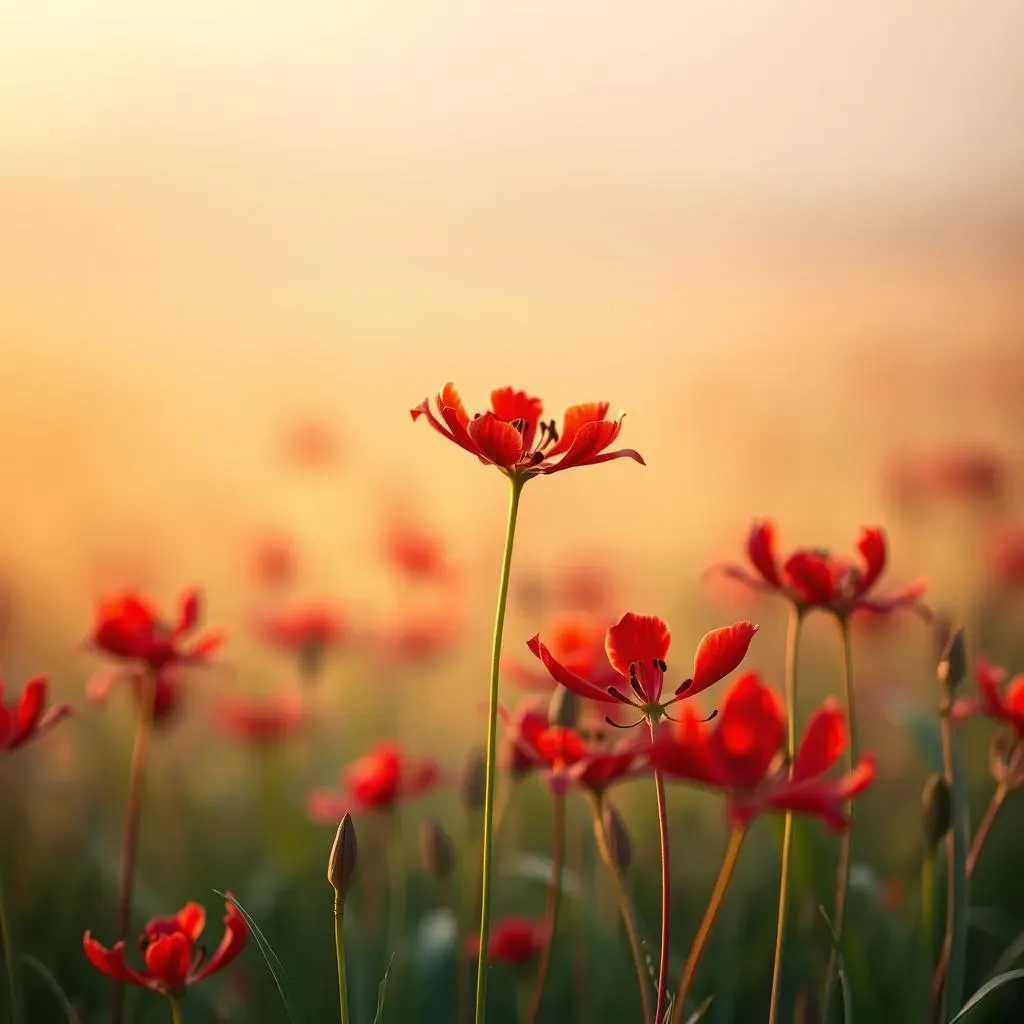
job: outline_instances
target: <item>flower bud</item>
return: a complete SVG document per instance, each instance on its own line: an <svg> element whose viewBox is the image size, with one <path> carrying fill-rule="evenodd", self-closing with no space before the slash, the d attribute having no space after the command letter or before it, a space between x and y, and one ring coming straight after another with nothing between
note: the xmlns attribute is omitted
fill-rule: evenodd
<svg viewBox="0 0 1024 1024"><path fill-rule="evenodd" d="M433 818L426 818L421 821L419 833L419 847L421 859L424 867L436 880L443 881L450 876L454 866L455 855L452 841L438 821Z"/></svg>
<svg viewBox="0 0 1024 1024"><path fill-rule="evenodd" d="M473 813L482 811L485 801L486 775L486 762L484 752L476 750L470 753L464 765L460 781L459 791L464 806L468 812Z"/></svg>
<svg viewBox="0 0 1024 1024"><path fill-rule="evenodd" d="M934 849L947 833L951 824L951 794L945 779L941 774L933 774L926 783L922 796L923 823L925 839L929 849Z"/></svg>
<svg viewBox="0 0 1024 1024"><path fill-rule="evenodd" d="M577 694L563 686L556 686L548 707L548 722L553 727L561 727L574 729L578 721L581 708L581 699Z"/></svg>
<svg viewBox="0 0 1024 1024"><path fill-rule="evenodd" d="M938 667L938 679L946 688L950 692L954 691L963 681L967 673L967 663L966 646L962 627L958 628L950 636L941 657Z"/></svg>
<svg viewBox="0 0 1024 1024"><path fill-rule="evenodd" d="M632 862L632 843L624 822L618 812L612 806L608 805L602 810L603 826L608 840L609 850L613 863L621 874L628 872Z"/></svg>
<svg viewBox="0 0 1024 1024"><path fill-rule="evenodd" d="M327 870L327 878L336 891L336 900L343 900L348 886L355 872L357 861L357 843L354 823L350 815L346 813L339 824L329 858Z"/></svg>

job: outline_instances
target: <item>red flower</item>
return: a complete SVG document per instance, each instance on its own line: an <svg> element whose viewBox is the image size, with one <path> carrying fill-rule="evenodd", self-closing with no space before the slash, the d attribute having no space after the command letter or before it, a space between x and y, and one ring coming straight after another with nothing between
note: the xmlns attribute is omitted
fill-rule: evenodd
<svg viewBox="0 0 1024 1024"><path fill-rule="evenodd" d="M499 763L514 779L518 779L538 768L541 763L534 754L530 738L548 727L548 714L533 705L526 704L519 707L515 713L510 714L503 708L499 706L498 713L505 729L504 741L499 750Z"/></svg>
<svg viewBox="0 0 1024 1024"><path fill-rule="evenodd" d="M118 668L103 672L90 679L87 688L87 698L94 703L105 703L116 685L123 683L129 685L136 701L141 701L153 686L151 712L154 723L163 724L173 719L180 709L184 689L180 675L173 667L166 667L153 674L136 667Z"/></svg>
<svg viewBox="0 0 1024 1024"><path fill-rule="evenodd" d="M491 932L488 944L488 959L518 968L531 964L548 943L548 931L545 925L536 923L523 916L511 915L497 922ZM467 954L474 959L479 956L479 935L470 935L467 940Z"/></svg>
<svg viewBox="0 0 1024 1024"><path fill-rule="evenodd" d="M415 798L436 787L440 778L440 769L435 761L426 757L410 758L397 743L385 742L378 745L367 754L349 766L342 775L341 792L318 790L310 794L307 803L308 814L316 821L336 823L346 812L359 811L392 810L400 800Z"/></svg>
<svg viewBox="0 0 1024 1024"><path fill-rule="evenodd" d="M251 555L251 570L256 583L268 587L278 587L291 581L297 573L297 560L294 548L286 537L270 534L259 539L254 546Z"/></svg>
<svg viewBox="0 0 1024 1024"><path fill-rule="evenodd" d="M400 573L412 579L441 582L448 582L453 578L454 570L448 556L444 540L438 535L408 522L393 519L389 524L383 536L383 553L390 564Z"/></svg>
<svg viewBox="0 0 1024 1024"><path fill-rule="evenodd" d="M328 605L320 603L309 603L297 605L257 619L254 629L263 640L292 654L297 654L308 674L313 675L318 669L325 650L337 645L345 638L347 631L345 619L341 613Z"/></svg>
<svg viewBox="0 0 1024 1024"><path fill-rule="evenodd" d="M1000 693L1000 687L1008 676L1005 669L981 657L976 663L975 676L981 698L960 698L955 701L952 711L954 721L960 723L973 716L985 716L1013 727L1019 739L1024 740L1024 672L1016 674Z"/></svg>
<svg viewBox="0 0 1024 1024"><path fill-rule="evenodd" d="M615 420L607 420L609 405L605 402L576 405L566 411L561 435L554 420L542 422L543 407L541 400L506 386L491 393L491 410L470 418L454 385L449 382L436 398L437 415L433 412L428 398L410 412L414 421L423 414L434 429L478 458L482 463L494 465L510 476L525 478L627 456L644 465L641 455L630 449L606 452L621 431L622 416Z"/></svg>
<svg viewBox="0 0 1024 1024"><path fill-rule="evenodd" d="M394 667L398 665L425 662L449 651L459 639L460 623L456 617L447 611L441 613L424 611L393 624L372 639L374 655L382 668Z"/></svg>
<svg viewBox="0 0 1024 1024"><path fill-rule="evenodd" d="M158 673L169 666L204 663L223 644L224 636L220 631L209 632L189 642L189 636L195 632L199 621L201 599L197 590L191 589L181 594L177 624L170 624L163 620L153 604L136 592L125 591L99 601L93 633L87 642L92 646L118 659L143 663L153 672Z"/></svg>
<svg viewBox="0 0 1024 1024"><path fill-rule="evenodd" d="M603 690L619 681L619 675L611 666L605 652L605 637L607 629L588 615L562 615L554 621L547 632L549 637L548 649L555 660L577 675L592 681ZM551 674L535 663L527 664L515 658L505 658L502 662L502 672L525 689L550 691L556 684Z"/></svg>
<svg viewBox="0 0 1024 1024"><path fill-rule="evenodd" d="M45 676L34 677L25 684L20 699L11 705L4 702L4 680L0 674L0 751L12 751L43 735L59 721L73 713L68 705L52 705L46 708L47 690L47 680Z"/></svg>
<svg viewBox="0 0 1024 1024"><path fill-rule="evenodd" d="M758 628L754 623L743 621L707 633L697 647L692 676L675 687L673 697L663 704L662 697L671 635L664 621L657 617L626 613L606 634L605 647L608 660L619 677L629 681L632 696L628 696L615 686L604 685L604 680L589 679L558 661L537 635L527 642L529 648L543 663L555 681L583 697L596 701L617 702L635 707L646 717L657 719L676 701L699 693L732 672L741 663Z"/></svg>
<svg viewBox="0 0 1024 1024"><path fill-rule="evenodd" d="M1024 588L1024 528L1018 527L997 535L992 543L989 558L989 577L996 586L1010 588Z"/></svg>
<svg viewBox="0 0 1024 1024"><path fill-rule="evenodd" d="M260 700L235 696L227 696L220 699L215 706L215 721L224 732L240 739L255 743L271 743L294 735L301 730L306 720L306 710L301 700L292 694L279 694Z"/></svg>
<svg viewBox="0 0 1024 1024"><path fill-rule="evenodd" d="M187 987L204 979L225 967L238 956L247 943L249 931L245 918L230 901L226 903L225 933L213 956L206 960L205 947L198 943L205 924L205 910L197 904L189 902L175 916L150 920L139 941L146 967L139 971L125 962L123 941L119 941L109 950L92 938L90 932L85 933L83 943L85 953L94 967L115 979L150 989L163 995L179 998Z"/></svg>
<svg viewBox="0 0 1024 1024"><path fill-rule="evenodd" d="M747 673L736 681L725 698L714 725L685 709L681 721L660 728L650 749L651 764L668 776L723 790L728 799L730 815L735 823L745 825L759 812L772 809L819 817L833 830L842 831L849 825L844 809L846 802L869 786L875 776L874 758L864 757L852 773L838 778L824 777L846 748L847 736L844 716L838 705L830 700L815 714L807 725L790 772L781 753L786 731L785 713L779 695L762 683L756 673Z"/></svg>
<svg viewBox="0 0 1024 1024"><path fill-rule="evenodd" d="M900 608L911 608L927 618L930 614L920 601L927 585L925 581L919 581L891 596L870 596L882 574L886 561L886 543L884 535L879 528L863 528L857 545L861 558L860 563L836 556L825 550L803 549L796 551L780 564L776 551L776 526L770 519L754 523L748 536L747 555L755 573L734 565L715 566L727 576L740 581L757 590L782 594L802 609L821 608L843 618L858 609L884 614Z"/></svg>

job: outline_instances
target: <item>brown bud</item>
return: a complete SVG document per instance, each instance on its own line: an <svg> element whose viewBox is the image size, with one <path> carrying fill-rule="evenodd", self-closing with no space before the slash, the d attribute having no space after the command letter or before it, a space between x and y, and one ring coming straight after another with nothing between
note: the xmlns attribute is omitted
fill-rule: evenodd
<svg viewBox="0 0 1024 1024"><path fill-rule="evenodd" d="M339 824L329 858L326 877L335 890L338 899L343 900L348 886L355 872L357 861L357 843L354 823L350 815L346 813Z"/></svg>
<svg viewBox="0 0 1024 1024"><path fill-rule="evenodd" d="M554 727L575 728L579 718L581 707L581 699L577 694L562 686L556 686L549 704L548 715L549 724Z"/></svg>
<svg viewBox="0 0 1024 1024"><path fill-rule="evenodd" d="M945 778L939 774L934 774L927 780L922 796L923 825L925 839L929 849L934 849L947 833L951 824L951 794Z"/></svg>
<svg viewBox="0 0 1024 1024"><path fill-rule="evenodd" d="M966 646L962 627L958 628L950 636L941 657L938 667L938 680L951 692L956 689L963 681L967 673L967 663Z"/></svg>
<svg viewBox="0 0 1024 1024"><path fill-rule="evenodd" d="M447 879L453 870L455 858L454 847L451 839L437 820L433 818L426 818L421 821L419 833L419 849L422 862L426 870L435 878L440 881Z"/></svg>
<svg viewBox="0 0 1024 1024"><path fill-rule="evenodd" d="M620 873L624 874L628 872L632 862L632 842L625 825L617 811L611 806L607 804L602 811L603 824L613 862Z"/></svg>
<svg viewBox="0 0 1024 1024"><path fill-rule="evenodd" d="M484 808L486 780L486 762L484 752L476 750L470 753L465 762L460 782L460 794L464 807L471 813L480 811Z"/></svg>

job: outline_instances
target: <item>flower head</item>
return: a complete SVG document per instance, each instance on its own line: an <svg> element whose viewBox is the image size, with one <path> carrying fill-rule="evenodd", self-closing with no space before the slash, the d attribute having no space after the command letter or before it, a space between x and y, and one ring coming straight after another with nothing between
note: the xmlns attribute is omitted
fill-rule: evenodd
<svg viewBox="0 0 1024 1024"><path fill-rule="evenodd" d="M230 900L226 904L224 936L214 954L207 961L205 949L198 941L205 925L205 911L199 904L189 902L174 916L153 919L146 926L140 938L140 946L145 966L140 971L125 961L124 941L120 941L108 950L86 931L83 941L84 952L93 966L116 980L150 989L163 995L179 998L187 987L201 981L225 967L237 957L247 943L249 931L244 917Z"/></svg>
<svg viewBox="0 0 1024 1024"><path fill-rule="evenodd" d="M36 676L26 683L19 699L10 704L5 702L4 693L5 687L3 678L0 674L0 752L14 750L43 735L61 720L73 713L71 708L65 704L47 706L47 680L45 676Z"/></svg>
<svg viewBox="0 0 1024 1024"><path fill-rule="evenodd" d="M887 555L885 535L879 528L863 528L857 547L860 557L858 562L820 549L799 549L780 562L776 549L776 526L770 519L752 524L747 543L747 556L753 571L734 565L720 565L712 568L757 590L782 594L801 609L822 608L842 618L858 610L885 614L901 608L909 608L928 618L930 614L921 601L927 585L925 581L919 581L894 594L883 596L871 594L885 569Z"/></svg>
<svg viewBox="0 0 1024 1024"><path fill-rule="evenodd" d="M185 689L180 672L172 665L153 673L137 666L115 668L101 672L90 679L87 686L87 696L90 701L99 704L106 703L115 687L121 684L129 685L135 701L152 700L151 711L153 723L164 726L175 718L180 710Z"/></svg>
<svg viewBox="0 0 1024 1024"><path fill-rule="evenodd" d="M409 579L442 583L451 582L454 577L454 567L450 560L445 542L441 536L423 527L396 517L387 524L382 540L382 551L389 564L398 572Z"/></svg>
<svg viewBox="0 0 1024 1024"><path fill-rule="evenodd" d="M287 537L277 534L268 534L256 539L250 554L250 570L255 583L270 588L279 587L290 582L297 575L298 561L294 547Z"/></svg>
<svg viewBox="0 0 1024 1024"><path fill-rule="evenodd" d="M630 693L625 693L616 685L606 685L605 678L591 679L559 661L537 635L528 642L528 648L539 659L556 682L590 700L630 705L640 711L645 718L656 720L665 714L665 709L680 699L697 694L728 675L741 663L758 628L754 623L743 621L710 632L698 643L692 675L674 687L673 696L667 701L662 701L671 635L664 621L654 616L627 613L606 631L605 646L607 659L620 681L628 680Z"/></svg>
<svg viewBox="0 0 1024 1024"><path fill-rule="evenodd" d="M217 701L214 712L216 724L224 733L255 744L272 743L293 736L301 730L306 720L306 710L301 700L293 694L278 694L262 699L247 698L239 695L225 696Z"/></svg>
<svg viewBox="0 0 1024 1024"><path fill-rule="evenodd" d="M307 674L315 675L319 668L326 650L337 645L347 637L347 625L344 617L340 611L325 603L300 603L257 618L254 627L256 634L266 642L288 653L298 656Z"/></svg>
<svg viewBox="0 0 1024 1024"><path fill-rule="evenodd" d="M548 943L548 931L545 925L537 923L521 915L511 915L497 922L491 931L488 943L488 959L518 968L531 965ZM467 940L467 953L474 958L479 957L479 935L470 935Z"/></svg>
<svg viewBox="0 0 1024 1024"><path fill-rule="evenodd" d="M348 811L389 811L401 800L413 799L436 787L441 779L439 765L431 758L409 756L398 743L386 742L379 744L368 753L347 767L342 775L340 791L317 790L310 794L307 801L307 811L313 820L334 823Z"/></svg>
<svg viewBox="0 0 1024 1024"><path fill-rule="evenodd" d="M829 700L809 721L790 770L781 752L786 732L785 714L778 694L763 684L756 673L746 673L734 683L722 703L717 719L713 724L684 709L681 721L660 727L650 749L651 764L667 776L724 791L728 799L730 817L742 826L762 811L772 809L819 817L832 829L840 832L849 826L844 804L871 784L876 773L873 759L865 756L852 772L839 778L825 777L846 748L847 736L844 716L837 704Z"/></svg>
<svg viewBox="0 0 1024 1024"><path fill-rule="evenodd" d="M435 398L436 414L427 398L410 412L414 421L422 415L437 432L477 457L482 463L493 465L512 478L527 478L579 466L595 464L627 456L642 464L643 458L631 448L607 452L621 431L622 415L614 420L607 420L608 402L598 402L572 406L566 411L560 433L555 420L542 421L543 407L541 400L507 386L492 392L490 410L470 418L454 385L449 382Z"/></svg>
<svg viewBox="0 0 1024 1024"><path fill-rule="evenodd" d="M1024 740L1024 672L1019 673L1006 682L1007 673L1005 669L982 657L976 662L975 677L980 696L960 698L955 701L952 712L954 722L960 723L971 717L983 716L1012 727L1019 740Z"/></svg>
<svg viewBox="0 0 1024 1024"><path fill-rule="evenodd" d="M612 668L605 651L605 639L607 627L591 616L580 614L558 616L545 631L547 639L546 646L552 657L575 674L593 682L595 686L604 689L620 681L620 675ZM522 660L509 657L502 660L502 672L509 679L528 690L550 691L557 683L551 673L531 659Z"/></svg>

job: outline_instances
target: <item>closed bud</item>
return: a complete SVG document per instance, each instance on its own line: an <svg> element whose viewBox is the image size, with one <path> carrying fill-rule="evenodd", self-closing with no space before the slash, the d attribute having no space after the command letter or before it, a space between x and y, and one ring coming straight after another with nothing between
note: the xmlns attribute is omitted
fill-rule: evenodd
<svg viewBox="0 0 1024 1024"><path fill-rule="evenodd" d="M956 689L963 681L967 673L967 663L966 646L962 627L958 628L950 636L941 657L938 668L938 680L951 692Z"/></svg>
<svg viewBox="0 0 1024 1024"><path fill-rule="evenodd" d="M422 863L427 871L435 878L440 881L447 879L453 870L455 857L453 844L451 839L437 820L433 818L425 818L421 823L419 833L419 846Z"/></svg>
<svg viewBox="0 0 1024 1024"><path fill-rule="evenodd" d="M951 794L945 778L938 773L928 778L922 796L923 823L925 839L929 849L934 849L945 836L951 826Z"/></svg>
<svg viewBox="0 0 1024 1024"><path fill-rule="evenodd" d="M482 751L476 750L470 753L464 765L460 781L460 795L464 806L471 814L483 810L485 799L486 777L486 763L485 756Z"/></svg>
<svg viewBox="0 0 1024 1024"><path fill-rule="evenodd" d="M574 729L578 721L581 708L581 699L577 694L562 686L557 686L549 703L548 714L549 724L553 727L560 727Z"/></svg>
<svg viewBox="0 0 1024 1024"><path fill-rule="evenodd" d="M336 891L336 902L344 899L347 889L356 869L357 859L357 843L354 823L350 815L346 813L339 824L329 858L327 870L327 878Z"/></svg>
<svg viewBox="0 0 1024 1024"><path fill-rule="evenodd" d="M621 874L627 873L632 863L632 842L626 827L619 814L611 805L604 807L602 813L604 830L608 838L608 842L613 863Z"/></svg>

